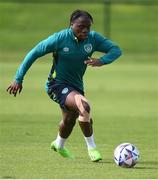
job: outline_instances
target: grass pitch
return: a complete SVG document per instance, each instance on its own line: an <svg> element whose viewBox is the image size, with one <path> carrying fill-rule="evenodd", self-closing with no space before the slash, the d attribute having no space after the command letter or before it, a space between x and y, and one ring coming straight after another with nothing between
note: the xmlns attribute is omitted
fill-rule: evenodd
<svg viewBox="0 0 158 180"><path fill-rule="evenodd" d="M156 83L158 74L156 64L140 64L122 63L121 60L111 65L100 68L89 68L85 78L86 94L92 106L92 114L94 121L94 126L95 138L97 145L101 152L103 157L103 161L99 163L93 163L89 161L86 146L80 129L77 123L66 145L73 152L76 157L74 160L68 160L61 157L50 149L50 143L56 136L59 122L61 118L59 109L57 104L53 103L46 94L44 89L44 85L50 63L37 62L33 65L31 71L26 75L23 91L21 95L15 98L8 95L5 90L14 72L19 63L1 63L2 70L1 71L3 79L1 88L0 115L0 158L1 162L0 167L0 178L57 178L125 178L158 178L158 149L157 136L158 121L157 108L158 104L156 100L158 97L157 93L158 87ZM140 161L135 168L128 169L124 169L116 166L113 159L113 151L116 146L123 142L130 142L136 145L140 152Z"/></svg>

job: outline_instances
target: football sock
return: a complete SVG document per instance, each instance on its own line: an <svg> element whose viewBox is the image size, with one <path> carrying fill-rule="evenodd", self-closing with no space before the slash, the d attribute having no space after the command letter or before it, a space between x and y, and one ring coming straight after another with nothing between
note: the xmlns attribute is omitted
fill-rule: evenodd
<svg viewBox="0 0 158 180"><path fill-rule="evenodd" d="M88 137L84 137L87 145L87 148L90 149L96 148L96 146L94 142L94 138L92 133L92 136Z"/></svg>
<svg viewBox="0 0 158 180"><path fill-rule="evenodd" d="M65 144L66 139L61 137L59 134L59 132L55 141L56 144L58 148L63 148L64 146L64 142Z"/></svg>

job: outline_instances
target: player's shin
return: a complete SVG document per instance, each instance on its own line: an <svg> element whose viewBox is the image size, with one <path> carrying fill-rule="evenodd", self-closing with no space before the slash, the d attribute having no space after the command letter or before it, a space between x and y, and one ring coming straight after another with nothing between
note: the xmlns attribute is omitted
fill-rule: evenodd
<svg viewBox="0 0 158 180"><path fill-rule="evenodd" d="M85 122L84 120L84 122L79 120L79 124L84 135L85 142L86 142L88 150L89 149L97 147L96 146L94 141L93 132L93 128L91 122L90 124L90 120L89 122Z"/></svg>

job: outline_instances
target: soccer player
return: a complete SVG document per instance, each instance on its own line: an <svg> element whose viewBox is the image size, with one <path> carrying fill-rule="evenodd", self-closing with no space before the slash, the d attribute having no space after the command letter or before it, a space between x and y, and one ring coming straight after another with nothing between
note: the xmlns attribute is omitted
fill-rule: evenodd
<svg viewBox="0 0 158 180"><path fill-rule="evenodd" d="M39 43L27 54L16 73L15 79L7 89L7 91L15 96L17 95L17 92L21 93L23 80L26 73L36 59L49 53L53 53L53 64L50 71L46 85L46 90L51 99L59 104L61 109L62 115L62 119L59 126L59 130L56 138L51 144L51 148L57 152L62 156L68 158L73 158L72 153L65 147L65 143L67 139L71 133L76 122L77 117L81 129L83 133L87 147L89 156L91 161L96 162L102 159L100 152L98 150L94 141L94 137L93 128L90 105L84 94L83 77L86 70L87 66L94 67L106 66L111 63L115 60L121 55L121 51L119 47L115 43L98 33L94 31L90 31L91 26L93 22L93 18L88 12L81 10L75 10L70 17L70 27L59 32L55 33ZM91 58L92 54L96 51L105 53L102 57L98 58Z"/></svg>

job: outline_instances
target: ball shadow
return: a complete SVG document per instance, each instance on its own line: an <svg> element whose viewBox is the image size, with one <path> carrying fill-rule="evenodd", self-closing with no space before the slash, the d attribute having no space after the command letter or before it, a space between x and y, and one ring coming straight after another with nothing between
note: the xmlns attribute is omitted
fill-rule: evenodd
<svg viewBox="0 0 158 180"><path fill-rule="evenodd" d="M134 167L136 169L158 169L158 162L156 161L142 161L144 162L140 162L139 161L138 166Z"/></svg>

